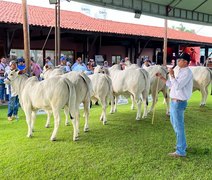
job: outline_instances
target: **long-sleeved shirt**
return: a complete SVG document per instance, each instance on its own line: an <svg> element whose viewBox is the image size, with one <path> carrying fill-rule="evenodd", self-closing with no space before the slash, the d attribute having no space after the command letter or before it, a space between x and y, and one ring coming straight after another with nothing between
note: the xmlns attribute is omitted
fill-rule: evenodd
<svg viewBox="0 0 212 180"><path fill-rule="evenodd" d="M18 95L17 94L12 88L10 84L6 84L6 94L10 94L12 96L10 97L14 97ZM6 77L11 71L10 67L9 66L4 70L6 71L5 73Z"/></svg>
<svg viewBox="0 0 212 180"><path fill-rule="evenodd" d="M85 64L83 63L81 64L75 64L71 67L72 71L81 71L79 72L83 71L81 72L86 71L88 70Z"/></svg>
<svg viewBox="0 0 212 180"><path fill-rule="evenodd" d="M187 100L191 97L192 93L193 85L193 75L191 71L188 67L183 68L179 69L178 75L175 78L171 77L169 81L168 79L166 82L166 87L167 85L170 89L170 97L173 98L181 100Z"/></svg>

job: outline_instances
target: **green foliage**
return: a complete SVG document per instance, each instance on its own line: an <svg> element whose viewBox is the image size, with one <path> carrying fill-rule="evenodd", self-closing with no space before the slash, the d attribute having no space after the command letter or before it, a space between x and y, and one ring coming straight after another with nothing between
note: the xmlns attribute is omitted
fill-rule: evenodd
<svg viewBox="0 0 212 180"><path fill-rule="evenodd" d="M173 29L180 31L187 32L191 33L196 34L195 30L193 29L186 29L186 27L181 23L178 27L172 26L172 30Z"/></svg>
<svg viewBox="0 0 212 180"><path fill-rule="evenodd" d="M212 145L211 141L212 137L212 99L209 95L206 107L199 107L200 97L200 92L195 92L190 100L185 115L185 121L187 140L189 148L186 158L178 159L168 157L167 154L174 151L175 137L168 118L165 114L165 106L161 95L156 106L154 124L151 124L152 113L145 120L135 121L136 111L130 111L130 104L126 105L119 105L117 113L110 115L108 110L108 124L104 126L99 120L101 110L100 106L95 106L91 109L89 125L90 129L88 133L83 133L83 127L84 121L81 114L80 133L80 139L77 143L72 141L72 136L73 130L72 126L65 126L64 117L63 113L61 113L63 119L60 125L56 143L49 140L53 129L53 117L51 121L51 127L48 129L44 127L45 123L46 115L38 115L35 125L34 137L30 139L26 137L27 131L27 127L22 109L19 114L19 121L8 122L6 117L7 115L7 107L0 105L0 179L68 179L150 179L212 179L212 164L211 149Z"/></svg>

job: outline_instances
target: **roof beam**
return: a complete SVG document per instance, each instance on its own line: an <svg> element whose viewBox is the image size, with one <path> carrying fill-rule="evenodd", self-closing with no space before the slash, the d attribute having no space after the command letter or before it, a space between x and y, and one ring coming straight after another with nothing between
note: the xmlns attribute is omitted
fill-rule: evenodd
<svg viewBox="0 0 212 180"><path fill-rule="evenodd" d="M197 10L197 9L207 2L209 0L206 0L204 1L195 8L191 11L193 11Z"/></svg>
<svg viewBox="0 0 212 180"><path fill-rule="evenodd" d="M210 11L195 11L204 4L206 3L211 4L209 0L205 0L194 9L184 9L179 6L179 4L186 3L190 3L190 1L188 0L183 0L185 1L179 0L174 0L169 3L165 4L164 2L164 4L157 0L153 1L154 0L148 1L150 0L121 0L117 1L113 0L73 0L73 1L105 7L134 13L135 11L139 10L143 14L153 16L155 17L166 18L173 20L184 21L192 23L201 24L212 25L212 15ZM172 10L167 14L167 8L165 7L168 7Z"/></svg>

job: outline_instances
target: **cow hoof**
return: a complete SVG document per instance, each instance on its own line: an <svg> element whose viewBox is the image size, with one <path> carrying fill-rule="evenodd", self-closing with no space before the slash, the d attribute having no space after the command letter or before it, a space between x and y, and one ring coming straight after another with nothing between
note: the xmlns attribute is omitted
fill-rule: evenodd
<svg viewBox="0 0 212 180"><path fill-rule="evenodd" d="M167 116L170 116L170 113L166 113Z"/></svg>
<svg viewBox="0 0 212 180"><path fill-rule="evenodd" d="M87 126L85 129L84 127L84 132L88 132L89 130L89 128Z"/></svg>
<svg viewBox="0 0 212 180"><path fill-rule="evenodd" d="M111 111L110 110L110 114L113 114L115 112Z"/></svg>
<svg viewBox="0 0 212 180"><path fill-rule="evenodd" d="M107 121L103 121L103 125L106 125L107 123Z"/></svg>
<svg viewBox="0 0 212 180"><path fill-rule="evenodd" d="M65 126L70 126L70 125L69 121L68 123L65 123Z"/></svg>
<svg viewBox="0 0 212 180"><path fill-rule="evenodd" d="M136 117L136 120L139 121L140 119L140 117Z"/></svg>
<svg viewBox="0 0 212 180"><path fill-rule="evenodd" d="M46 127L44 128L49 128L51 126L48 124L44 126Z"/></svg>
<svg viewBox="0 0 212 180"><path fill-rule="evenodd" d="M50 140L52 141L56 141L56 137L54 137L52 138L51 136Z"/></svg>
<svg viewBox="0 0 212 180"><path fill-rule="evenodd" d="M200 107L204 107L206 105L204 104L200 104Z"/></svg>
<svg viewBox="0 0 212 180"><path fill-rule="evenodd" d="M73 137L73 141L78 141L79 139L79 137L75 137L74 139Z"/></svg>
<svg viewBox="0 0 212 180"><path fill-rule="evenodd" d="M28 134L27 136L28 138L32 138L32 134Z"/></svg>

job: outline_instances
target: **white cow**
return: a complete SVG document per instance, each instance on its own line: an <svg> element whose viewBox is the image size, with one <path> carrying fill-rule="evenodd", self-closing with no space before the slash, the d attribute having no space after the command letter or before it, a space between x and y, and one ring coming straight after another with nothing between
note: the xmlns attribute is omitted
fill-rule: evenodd
<svg viewBox="0 0 212 180"><path fill-rule="evenodd" d="M71 71L71 72L63 74L62 77L66 77L67 78L75 85L76 93L76 103L79 108L81 102L82 104L83 102L84 110L85 121L84 130L85 132L88 131L89 128L88 123L90 108L90 103L92 93L93 95L92 85L91 81L85 73L81 72L79 72ZM66 110L66 124L68 124L68 113ZM78 124L77 125L79 131L79 124L77 121Z"/></svg>
<svg viewBox="0 0 212 180"><path fill-rule="evenodd" d="M166 113L168 116L169 112L169 102L170 100L168 90L165 84L159 79L154 75L158 72L161 73L164 78L168 79L168 72L166 68L162 66L158 65L153 65L155 66L150 66L145 68L145 70L149 73L150 79L150 90L149 92L152 96L152 104L149 110L149 112L153 111L155 105L157 101L157 96L160 91L162 91L163 95L165 99L166 105ZM129 66L128 65L126 69L129 68L136 69L140 68L137 64L133 64ZM132 102L132 110L134 106Z"/></svg>
<svg viewBox="0 0 212 180"><path fill-rule="evenodd" d="M144 103L144 112L142 118L145 118L147 115L147 98L149 93L150 85L150 79L148 74L145 70L141 69L136 69L130 68L125 70L121 70L121 66L116 64L109 68L109 72L112 80L113 89L115 97L115 107L114 111L118 110L117 109L117 104L119 94L120 95L132 95L133 99L133 101L137 103L138 108L137 111L136 120L139 120L141 116L141 96Z"/></svg>
<svg viewBox="0 0 212 180"><path fill-rule="evenodd" d="M40 76L40 77L44 79L48 79L48 78L64 74L64 71L60 68L54 68L56 69L50 68L46 68L44 65L43 71Z"/></svg>
<svg viewBox="0 0 212 180"><path fill-rule="evenodd" d="M160 81L162 80L158 78L154 75L158 72L161 73L162 76L166 79L168 79L168 72L166 68L162 66L158 65L153 65L155 66L150 66L145 68L145 70L149 73L151 81L150 84L150 93L152 96L153 102L152 100L152 105L149 111L150 113L153 110L155 105L157 101L157 96L160 91L162 92L165 99L166 105L166 114L169 115L169 103L170 99L169 96L168 89L164 83L164 82Z"/></svg>
<svg viewBox="0 0 212 180"><path fill-rule="evenodd" d="M107 121L106 115L107 101L109 97L111 100L111 108L110 113L113 113L114 105L114 99L113 95L112 82L109 76L105 74L98 73L94 73L96 74L89 75L90 80L91 79L93 90L92 101L96 101L99 100L102 105L102 112L100 118L101 122L102 120L104 125L105 125Z"/></svg>
<svg viewBox="0 0 212 180"><path fill-rule="evenodd" d="M66 106L67 106L69 111L74 118L72 121L74 129L73 139L74 141L78 139L76 123L79 120L78 113L79 115L78 108L76 105L76 93L75 86L67 78L59 77L53 77L46 80L40 81L35 77L28 78L24 75L20 75L15 71L11 71L8 76L8 77L5 81L6 84L11 84L13 90L18 94L22 108L25 114L28 127L28 132L27 136L30 137L32 136L32 131L34 127L34 124L36 116L36 111L39 109L43 109L46 111L52 111L54 116L54 129L52 135L50 139L52 141L56 140L56 135L59 127L60 119L60 110Z"/></svg>
<svg viewBox="0 0 212 180"><path fill-rule="evenodd" d="M99 73L105 74L109 75L109 69L99 65L97 65L94 70L94 74Z"/></svg>
<svg viewBox="0 0 212 180"><path fill-rule="evenodd" d="M193 74L193 91L199 90L201 92L202 96L201 103L200 101L200 106L205 106L208 94L208 87L211 83L212 85L212 72L208 67L198 66L189 66ZM176 75L179 71L179 66L176 66L174 70ZM211 90L211 95L212 93L212 88Z"/></svg>
<svg viewBox="0 0 212 180"><path fill-rule="evenodd" d="M80 103L84 102L83 103L84 107L85 121L84 129L85 133L89 129L88 122L90 107L90 98L92 93L93 95L92 89L92 85L90 80L87 75L82 72L78 72L72 71L71 72L61 75L63 77L67 78L74 84L76 91L76 105L79 109ZM66 116L65 124L68 125L69 123L69 116L68 109L66 108L64 108L65 118ZM50 123L51 112L47 112L47 118L46 127L49 127ZM79 134L79 121L75 122L77 123L78 132ZM53 75L56 76L57 76L57 74ZM47 78L48 80L48 77Z"/></svg>

